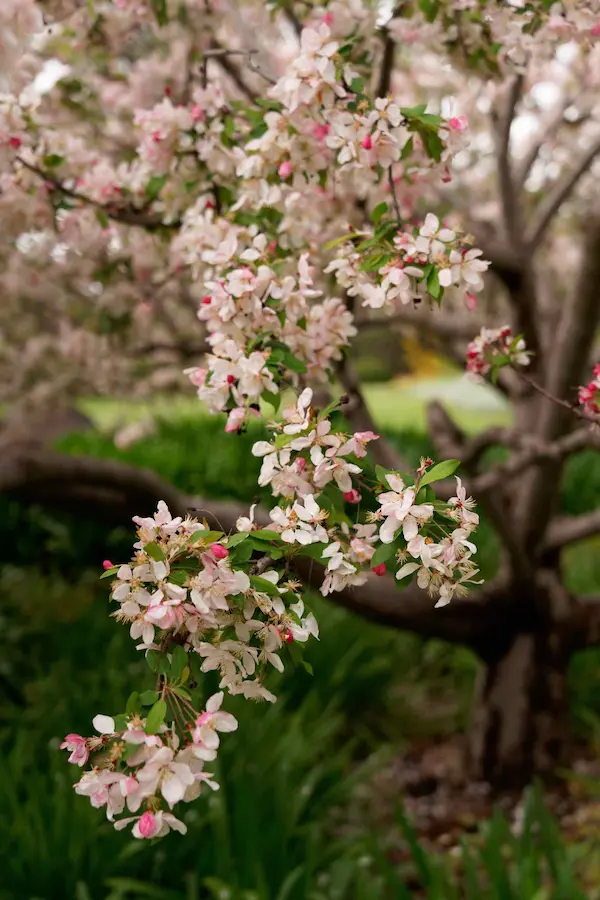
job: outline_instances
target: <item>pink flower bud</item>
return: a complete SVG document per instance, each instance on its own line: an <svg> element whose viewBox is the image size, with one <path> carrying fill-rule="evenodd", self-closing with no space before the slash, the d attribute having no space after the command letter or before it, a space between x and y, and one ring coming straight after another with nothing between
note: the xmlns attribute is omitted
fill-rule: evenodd
<svg viewBox="0 0 600 900"><path fill-rule="evenodd" d="M236 380L234 376L231 374L229 374L226 379L227 383L231 385L232 384L234 384Z"/></svg>
<svg viewBox="0 0 600 900"><path fill-rule="evenodd" d="M477 299L475 295L470 292L466 292L464 302L466 308L470 311L474 311L477 307Z"/></svg>
<svg viewBox="0 0 600 900"><path fill-rule="evenodd" d="M104 560L102 565L105 570L108 570L114 567L112 562L110 560L106 559L107 560Z"/></svg>
<svg viewBox="0 0 600 900"><path fill-rule="evenodd" d="M361 499L361 495L358 490L354 489L344 492L343 496L345 501L349 503L355 504L359 503Z"/></svg>
<svg viewBox="0 0 600 900"><path fill-rule="evenodd" d="M210 296L204 296L201 301L202 305L208 305L211 303L212 299Z"/></svg>
<svg viewBox="0 0 600 900"><path fill-rule="evenodd" d="M330 27L333 23L334 19L333 14L334 13L328 12L323 15L322 19L322 23Z"/></svg>
<svg viewBox="0 0 600 900"><path fill-rule="evenodd" d="M597 22L590 30L590 35L594 37L600 37L600 22Z"/></svg>
<svg viewBox="0 0 600 900"><path fill-rule="evenodd" d="M151 811L147 810L140 818L138 825L139 832L142 837L149 839L155 836L159 830L157 821L155 816Z"/></svg>
<svg viewBox="0 0 600 900"><path fill-rule="evenodd" d="M283 636L283 641L288 644L291 644L294 640L293 633L289 630L291 629L286 629L286 630Z"/></svg>
<svg viewBox="0 0 600 900"><path fill-rule="evenodd" d="M219 560L227 558L229 555L229 550L220 544L218 543L213 543L210 548L211 553L215 559Z"/></svg>
<svg viewBox="0 0 600 900"><path fill-rule="evenodd" d="M468 127L468 117L464 116L453 117L449 119L449 125L452 130L461 132L465 131Z"/></svg>
<svg viewBox="0 0 600 900"><path fill-rule="evenodd" d="M291 161L287 160L280 164L278 171L279 177L282 179L287 179L292 173L292 166Z"/></svg>
<svg viewBox="0 0 600 900"><path fill-rule="evenodd" d="M14 149L19 149L21 146L22 142L20 138L16 136L14 136L9 139L9 142L10 146Z"/></svg>
<svg viewBox="0 0 600 900"><path fill-rule="evenodd" d="M239 431L246 418L246 409L243 407L235 407L229 414L225 429L226 433L234 433Z"/></svg>
<svg viewBox="0 0 600 900"><path fill-rule="evenodd" d="M384 563L382 563L372 567L372 571L378 576L383 576L386 572L386 567Z"/></svg>
<svg viewBox="0 0 600 900"><path fill-rule="evenodd" d="M371 150L373 145L371 135L367 135L362 139L361 144L361 146L366 150Z"/></svg>

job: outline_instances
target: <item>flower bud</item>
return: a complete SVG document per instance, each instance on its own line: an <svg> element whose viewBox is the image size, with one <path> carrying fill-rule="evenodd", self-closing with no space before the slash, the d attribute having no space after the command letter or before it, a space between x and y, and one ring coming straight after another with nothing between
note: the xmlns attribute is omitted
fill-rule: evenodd
<svg viewBox="0 0 600 900"><path fill-rule="evenodd" d="M373 145L371 135L367 135L362 139L361 144L361 146L366 150L371 150Z"/></svg>
<svg viewBox="0 0 600 900"><path fill-rule="evenodd" d="M229 556L229 550L220 544L219 543L215 543L210 546L210 551L214 558L218 560L224 559Z"/></svg>
<svg viewBox="0 0 600 900"><path fill-rule="evenodd" d="M372 567L372 571L378 576L383 576L386 572L386 567L384 563L382 563Z"/></svg>
<svg viewBox="0 0 600 900"><path fill-rule="evenodd" d="M288 178L292 173L292 165L290 161L286 160L279 165L278 171L279 177L284 180Z"/></svg>
<svg viewBox="0 0 600 900"><path fill-rule="evenodd" d="M359 491L355 489L349 490L351 491L344 492L343 496L345 501L349 503L355 504L359 503L361 499L361 495Z"/></svg>
<svg viewBox="0 0 600 900"><path fill-rule="evenodd" d="M144 838L151 838L155 836L159 830L156 818L151 811L147 810L140 818L138 825L140 835Z"/></svg>
<svg viewBox="0 0 600 900"><path fill-rule="evenodd" d="M114 567L113 563L109 560L108 559L104 560L102 565L105 570L108 570Z"/></svg>

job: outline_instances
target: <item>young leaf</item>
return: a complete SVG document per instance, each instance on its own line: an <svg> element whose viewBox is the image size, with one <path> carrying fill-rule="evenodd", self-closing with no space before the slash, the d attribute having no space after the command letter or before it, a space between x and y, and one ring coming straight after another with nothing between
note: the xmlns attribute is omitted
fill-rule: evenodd
<svg viewBox="0 0 600 900"><path fill-rule="evenodd" d="M145 732L150 735L152 734L156 734L164 721L167 709L166 702L161 697L151 708L146 719Z"/></svg>
<svg viewBox="0 0 600 900"><path fill-rule="evenodd" d="M159 696L157 692L153 690L146 690L139 695L139 699L142 706L151 706L157 701Z"/></svg>
<svg viewBox="0 0 600 900"><path fill-rule="evenodd" d="M155 542L151 542L143 546L144 553L145 552L152 558L156 561L165 561L165 555L161 548Z"/></svg>
<svg viewBox="0 0 600 900"><path fill-rule="evenodd" d="M173 652L170 667L170 678L174 681L178 681L180 678L187 664L187 654L183 647L177 644Z"/></svg>
<svg viewBox="0 0 600 900"><path fill-rule="evenodd" d="M373 222L376 227L378 226L381 219L386 213L388 209L387 203L383 202L376 206L372 213L371 217Z"/></svg>
<svg viewBox="0 0 600 900"><path fill-rule="evenodd" d="M131 715L140 711L141 695L137 692L133 692L129 697L126 704L126 714Z"/></svg>
<svg viewBox="0 0 600 900"><path fill-rule="evenodd" d="M168 175L164 174L165 175L153 175L146 184L145 191L145 195L148 200L151 201L155 200L159 195L167 180Z"/></svg>
<svg viewBox="0 0 600 900"><path fill-rule="evenodd" d="M250 576L250 583L254 589L270 596L279 596L279 592L275 584L267 579L257 576Z"/></svg>
<svg viewBox="0 0 600 900"><path fill-rule="evenodd" d="M452 475L460 465L460 460L450 459L451 460L446 460L434 466L424 474L421 480L421 487L446 478Z"/></svg>
<svg viewBox="0 0 600 900"><path fill-rule="evenodd" d="M250 533L253 538L259 538L265 540L280 540L280 533L269 529L259 529Z"/></svg>
<svg viewBox="0 0 600 900"><path fill-rule="evenodd" d="M194 532L190 538L190 543L196 543L202 541L209 543L214 543L224 536L222 531L214 531L203 529Z"/></svg>
<svg viewBox="0 0 600 900"><path fill-rule="evenodd" d="M119 566L114 566L104 572L100 577L100 579L105 579L111 577L115 575L119 568Z"/></svg>
<svg viewBox="0 0 600 900"><path fill-rule="evenodd" d="M375 469L377 478L380 483L387 485L386 475L391 473L391 470L386 469L379 465L376 465Z"/></svg>
<svg viewBox="0 0 600 900"><path fill-rule="evenodd" d="M392 544L381 544L376 550L369 564L371 568L386 562L394 556L397 548Z"/></svg>
<svg viewBox="0 0 600 900"><path fill-rule="evenodd" d="M225 543L224 541L225 546L230 549L239 545L249 537L249 532L239 532L229 537Z"/></svg>

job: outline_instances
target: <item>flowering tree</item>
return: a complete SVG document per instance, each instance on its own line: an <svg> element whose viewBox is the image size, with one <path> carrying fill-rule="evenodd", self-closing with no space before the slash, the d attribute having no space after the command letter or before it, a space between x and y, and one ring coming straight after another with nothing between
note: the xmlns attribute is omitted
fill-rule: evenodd
<svg viewBox="0 0 600 900"><path fill-rule="evenodd" d="M600 257L600 219L576 188L600 148L594 123L600 4L467 0L382 3L357 0L305 3L211 0L129 0L41 3L12 0L0 12L4 88L0 103L0 162L5 339L1 356L6 375L5 399L40 398L71 385L108 392L124 382L155 391L174 360L206 353L186 374L209 410L228 413L226 431L236 432L268 408L272 438L253 445L262 462L259 483L274 496L269 510L214 504L207 520L189 515L199 503L142 471L20 447L3 465L2 487L145 511L161 498L154 516L134 516L138 534L131 561L105 565L117 620L125 624L154 675L154 687L138 686L121 714L94 717L95 736L68 735L63 745L84 772L75 789L140 839L186 828L171 810L216 785L205 768L237 721L222 708L228 694L275 701L264 678L319 632L303 596L306 585L375 620L468 645L487 664L470 747L474 775L518 781L553 766L564 745L566 710L564 671L568 654L598 640L596 605L567 593L560 574L560 548L600 529L598 513L570 520L555 515L559 476L568 455L596 443L598 377L575 393L592 362ZM358 330L374 322L428 331L477 378L492 377L515 406L515 425L466 439L438 403L429 412L439 460L424 459L414 473L375 431L347 351ZM473 558L478 517L470 495L476 496L502 539L503 555L498 578L467 596L468 586L481 584ZM482 462L487 447L505 445L508 457L490 470ZM203 703L202 676L215 669L221 689ZM565 237L587 208L582 250ZM517 154L513 121L528 121L530 136ZM552 83L552 109L543 109L539 87ZM157 363L155 351L171 353L166 369ZM315 402L327 387L332 401Z"/></svg>

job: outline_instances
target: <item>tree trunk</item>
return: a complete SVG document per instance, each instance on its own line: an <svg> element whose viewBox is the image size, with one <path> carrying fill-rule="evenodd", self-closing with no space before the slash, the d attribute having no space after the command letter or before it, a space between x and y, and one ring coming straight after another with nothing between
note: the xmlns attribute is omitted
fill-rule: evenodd
<svg viewBox="0 0 600 900"><path fill-rule="evenodd" d="M525 786L535 774L551 778L564 760L568 746L570 729L566 674L568 655L562 637L556 632L516 634L507 652L500 658L488 664L482 674L472 721L469 745L472 778L489 781L496 787L516 788Z"/></svg>

